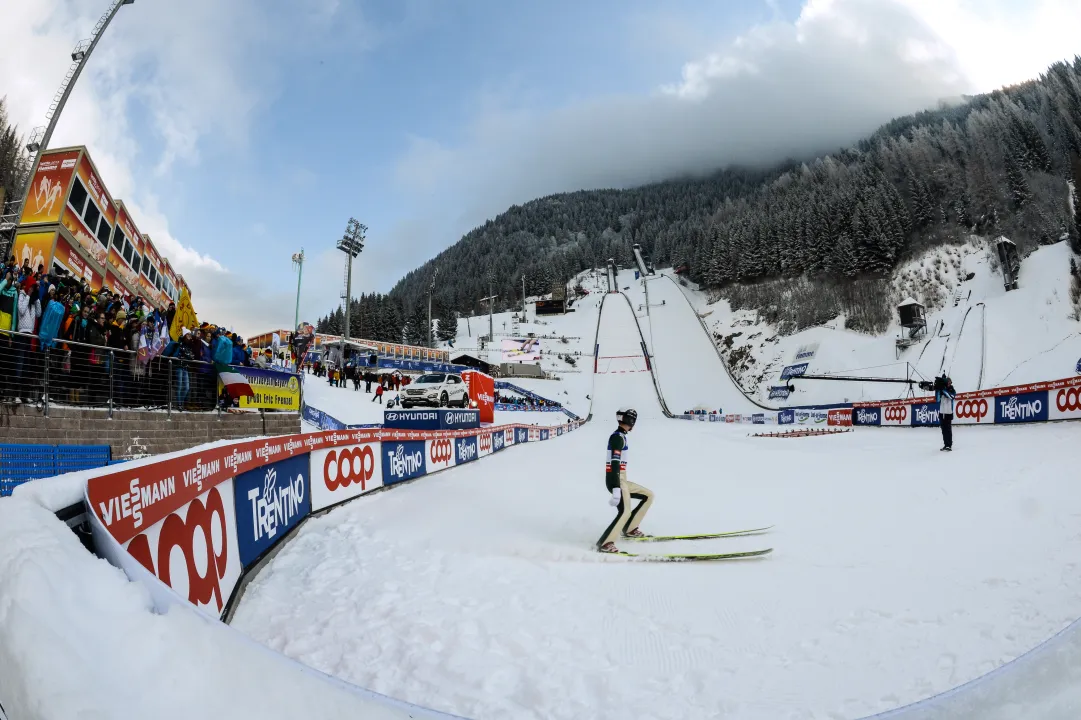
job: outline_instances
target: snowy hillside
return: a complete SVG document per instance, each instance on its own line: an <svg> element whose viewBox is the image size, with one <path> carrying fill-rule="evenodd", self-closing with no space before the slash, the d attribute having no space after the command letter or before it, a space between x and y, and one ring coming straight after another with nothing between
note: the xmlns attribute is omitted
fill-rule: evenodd
<svg viewBox="0 0 1081 720"><path fill-rule="evenodd" d="M1081 327L1070 297L1070 249L1065 242L1036 249L1022 264L1018 290L1005 292L992 250L980 239L960 246L937 248L918 260L898 267L892 283L896 297L911 295L927 304L927 335L917 344L897 353L895 340L901 333L897 319L881 337L845 330L843 317L784 338L750 311L733 312L725 299L711 304L693 285L682 286L722 348L739 382L757 401L774 405L820 404L903 397L906 386L900 384L810 381L795 382L796 392L786 401L768 400L769 386L783 384L779 377L785 366L809 361L807 373L904 378L910 367L913 377L931 378L943 371L951 375L959 392L1073 376L1081 351ZM795 357L801 350L813 357Z"/></svg>

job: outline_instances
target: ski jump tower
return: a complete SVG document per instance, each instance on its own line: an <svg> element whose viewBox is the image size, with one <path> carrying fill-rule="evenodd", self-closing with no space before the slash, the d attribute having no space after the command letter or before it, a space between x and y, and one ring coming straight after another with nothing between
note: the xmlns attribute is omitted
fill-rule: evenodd
<svg viewBox="0 0 1081 720"><path fill-rule="evenodd" d="M609 258L607 262L607 270L608 292L611 293L618 292L618 286L616 280L616 267L614 258Z"/></svg>
<svg viewBox="0 0 1081 720"><path fill-rule="evenodd" d="M640 245L636 242L633 246L633 252L640 274L643 278L654 273L653 267L644 259Z"/></svg>

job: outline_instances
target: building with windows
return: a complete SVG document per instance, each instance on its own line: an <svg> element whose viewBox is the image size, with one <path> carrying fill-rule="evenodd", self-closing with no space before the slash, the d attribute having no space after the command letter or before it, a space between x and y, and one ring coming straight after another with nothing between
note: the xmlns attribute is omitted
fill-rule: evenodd
<svg viewBox="0 0 1081 720"><path fill-rule="evenodd" d="M114 200L102 180L86 148L81 146L43 152L34 170L31 191L24 206L13 248L13 256L20 265L27 260L35 271L42 265L46 271L70 275L83 280L96 292L105 288L125 296L142 296L157 308L179 299L181 289L186 287L182 277L174 272L166 259L158 253L149 237L140 233L129 210L122 201Z"/></svg>

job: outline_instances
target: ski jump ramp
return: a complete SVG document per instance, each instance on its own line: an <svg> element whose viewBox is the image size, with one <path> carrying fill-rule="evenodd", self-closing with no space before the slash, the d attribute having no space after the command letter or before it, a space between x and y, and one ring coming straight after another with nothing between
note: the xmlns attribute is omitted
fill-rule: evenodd
<svg viewBox="0 0 1081 720"><path fill-rule="evenodd" d="M656 419L666 417L657 391L632 308L624 296L616 293L606 294L601 304L596 349L592 414L604 420L610 419L618 408L626 406L636 408L640 418Z"/></svg>
<svg viewBox="0 0 1081 720"><path fill-rule="evenodd" d="M642 311L637 313L647 344L651 350L661 393L675 414L701 406L727 413L754 413L764 408L749 399L733 381L721 359L711 338L706 334L695 311L676 283L665 274L643 279L647 286L642 302Z"/></svg>

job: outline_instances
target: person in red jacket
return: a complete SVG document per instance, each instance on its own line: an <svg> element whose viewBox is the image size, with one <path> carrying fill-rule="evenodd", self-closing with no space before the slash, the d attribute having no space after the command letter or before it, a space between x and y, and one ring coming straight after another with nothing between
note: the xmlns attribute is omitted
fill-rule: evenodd
<svg viewBox="0 0 1081 720"><path fill-rule="evenodd" d="M383 405L382 398L384 391L383 384L381 383L376 386L375 393L372 399L373 403L378 398L379 403Z"/></svg>

